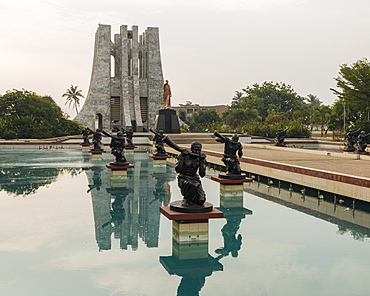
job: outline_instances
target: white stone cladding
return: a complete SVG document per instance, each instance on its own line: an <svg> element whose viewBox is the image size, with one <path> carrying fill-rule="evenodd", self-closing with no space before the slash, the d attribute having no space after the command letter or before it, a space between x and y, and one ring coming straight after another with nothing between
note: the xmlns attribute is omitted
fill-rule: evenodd
<svg viewBox="0 0 370 296"><path fill-rule="evenodd" d="M163 73L160 53L159 28L155 27L148 27L142 35L138 35L138 26L132 26L130 31L125 24L120 27L120 33L114 35L114 42L111 41L111 26L99 24L95 37L94 59L89 90L84 104L81 110L74 120L89 128L95 128L97 113L100 119L99 127L107 130L115 127L132 128L136 131L148 130L154 127L154 122L157 111L163 107ZM111 67L114 67L114 78L111 74ZM114 59L114 65L110 64L112 55Z"/></svg>

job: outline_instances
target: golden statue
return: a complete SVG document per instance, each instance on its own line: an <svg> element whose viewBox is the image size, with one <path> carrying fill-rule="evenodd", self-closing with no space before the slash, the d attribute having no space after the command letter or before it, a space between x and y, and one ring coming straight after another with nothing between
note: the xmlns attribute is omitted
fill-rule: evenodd
<svg viewBox="0 0 370 296"><path fill-rule="evenodd" d="M163 87L163 104L165 109L168 109L171 104L170 99L172 97L170 85L168 84L168 80L165 80L165 83Z"/></svg>

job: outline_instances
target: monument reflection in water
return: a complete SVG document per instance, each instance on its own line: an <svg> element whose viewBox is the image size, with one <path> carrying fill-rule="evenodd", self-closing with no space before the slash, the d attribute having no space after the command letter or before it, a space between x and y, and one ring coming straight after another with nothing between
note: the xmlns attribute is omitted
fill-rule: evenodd
<svg viewBox="0 0 370 296"><path fill-rule="evenodd" d="M159 173L150 173L151 163L146 158L144 162L135 162L135 168L128 172L129 177L119 179L112 176L110 170L100 167L91 167L86 170L89 184L88 192L91 194L95 226L95 234L99 250L109 250L112 248L111 239L113 234L114 239L119 240L120 249L126 250L130 245L133 251L138 249L138 238L140 237L148 248L158 247L160 218L159 207L164 204L168 204L170 200L171 194L168 183L175 179L175 174L170 170L163 170Z"/></svg>
<svg viewBox="0 0 370 296"><path fill-rule="evenodd" d="M158 208L180 197L173 167L167 166L165 171L155 172L152 160L143 152L129 156L136 167L128 171L127 182L112 182L110 171L104 166L114 158L107 152L102 159L92 160L90 155L79 150L28 150L2 150L0 154L0 214L2 218L0 225L0 256L1 264L0 295L58 296L62 295L166 295L326 295L366 295L370 289L367 272L370 261L369 252L370 214L342 197L329 197L322 192L311 195L308 189L280 186L277 180L256 181L231 190L206 178L202 180L207 197L217 208L225 213L225 218L210 220L208 235L202 242L183 244L167 219L160 215Z"/></svg>

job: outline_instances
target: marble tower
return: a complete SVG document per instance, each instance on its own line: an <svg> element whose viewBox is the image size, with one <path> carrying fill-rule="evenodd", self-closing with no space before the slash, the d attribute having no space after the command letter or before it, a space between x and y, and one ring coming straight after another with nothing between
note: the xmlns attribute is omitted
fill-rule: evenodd
<svg viewBox="0 0 370 296"><path fill-rule="evenodd" d="M139 37L138 26L132 26L130 30L124 25L120 26L120 32L114 35L114 41L111 41L111 26L99 24L95 37L94 57L90 84L88 93L84 104L81 110L74 120L89 128L99 128L110 130L116 127L131 128L135 131L147 131L154 126L154 122L157 111L163 107L163 101L162 96L164 83L160 53L159 34L159 27L148 27Z"/></svg>

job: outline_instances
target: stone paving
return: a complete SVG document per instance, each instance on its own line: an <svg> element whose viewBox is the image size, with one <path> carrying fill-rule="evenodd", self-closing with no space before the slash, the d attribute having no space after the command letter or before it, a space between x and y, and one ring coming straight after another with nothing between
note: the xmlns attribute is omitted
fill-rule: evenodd
<svg viewBox="0 0 370 296"><path fill-rule="evenodd" d="M330 155L323 151L310 150L290 148L249 144L243 144L243 156L286 164L304 167L321 170L339 173L341 174L369 178L370 176L370 156L365 155L360 159L355 159L356 155L352 154L336 153L329 153ZM204 144L202 149L219 152L223 152L223 145L218 143L214 144Z"/></svg>

